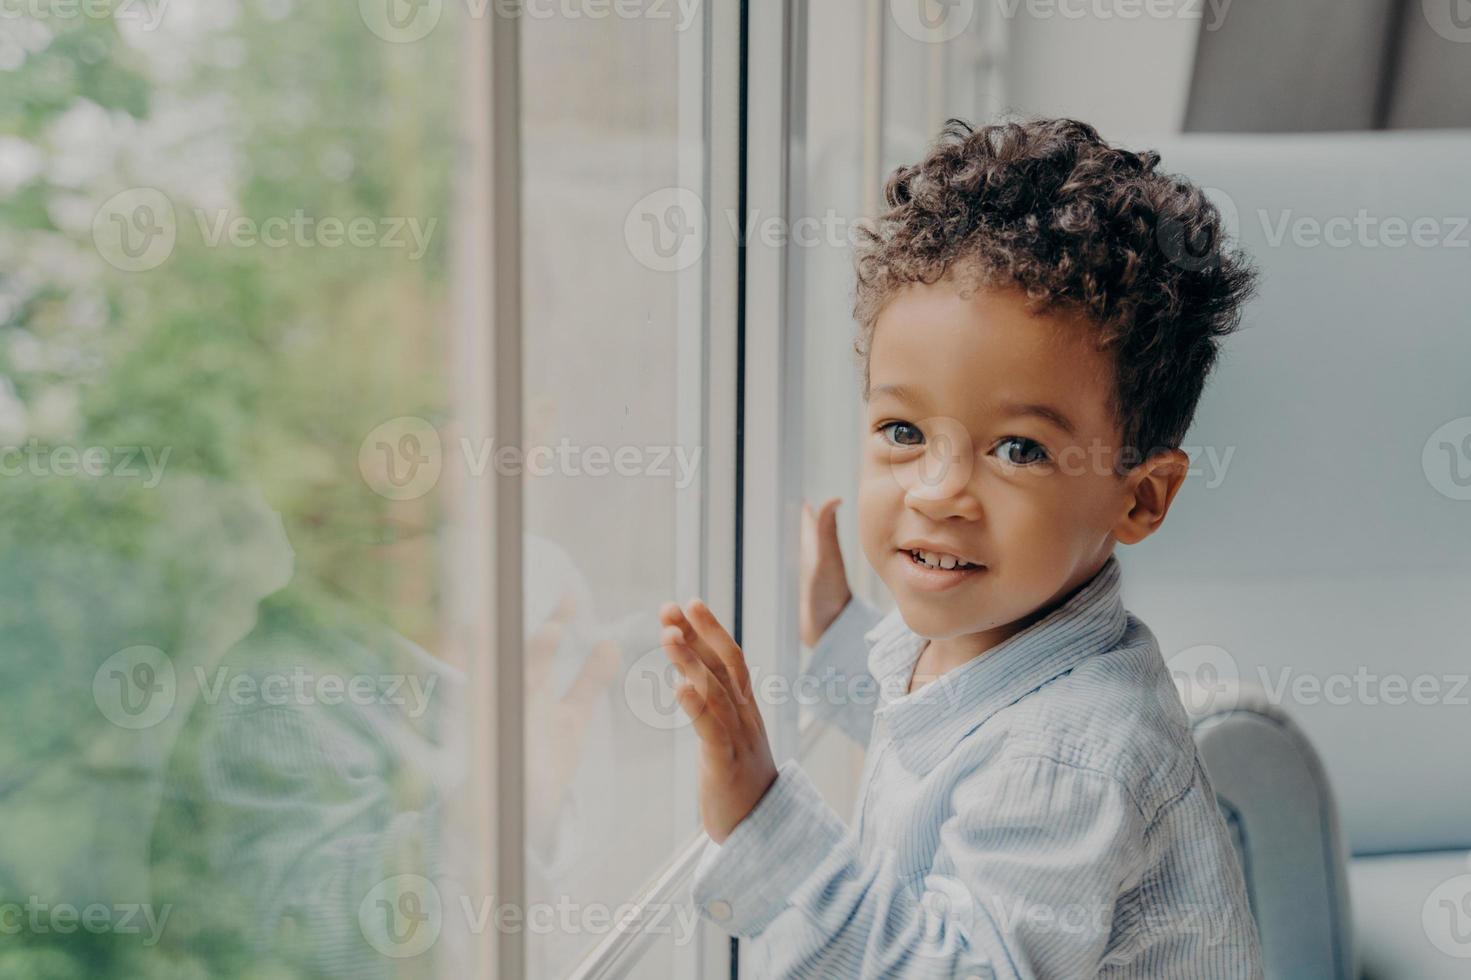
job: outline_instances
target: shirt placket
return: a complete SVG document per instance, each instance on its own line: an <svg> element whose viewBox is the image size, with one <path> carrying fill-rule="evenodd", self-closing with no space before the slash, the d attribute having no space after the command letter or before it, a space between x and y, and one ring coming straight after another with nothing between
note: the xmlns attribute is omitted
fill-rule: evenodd
<svg viewBox="0 0 1471 980"><path fill-rule="evenodd" d="M869 743L876 749L869 756L860 790L861 798L859 811L858 832L860 844L864 841L864 830L867 826L872 794L872 787L877 778L880 766L891 745L887 719L885 713L877 712L874 718L874 725Z"/></svg>

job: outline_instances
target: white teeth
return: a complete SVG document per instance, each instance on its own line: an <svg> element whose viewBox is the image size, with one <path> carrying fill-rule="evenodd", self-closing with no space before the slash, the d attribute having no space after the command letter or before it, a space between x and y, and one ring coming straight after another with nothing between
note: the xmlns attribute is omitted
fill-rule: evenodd
<svg viewBox="0 0 1471 980"><path fill-rule="evenodd" d="M912 556L918 558L920 562L930 567L935 567L947 570L952 570L958 567L975 567L968 563L964 562L952 555L917 550L910 552Z"/></svg>

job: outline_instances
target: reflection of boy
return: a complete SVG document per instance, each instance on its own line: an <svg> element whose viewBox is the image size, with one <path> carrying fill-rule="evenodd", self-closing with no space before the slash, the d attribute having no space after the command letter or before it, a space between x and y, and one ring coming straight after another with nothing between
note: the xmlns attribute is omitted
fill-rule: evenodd
<svg viewBox="0 0 1471 980"><path fill-rule="evenodd" d="M398 898L417 909L438 909L431 927L443 933L429 948L452 963L485 899L465 894L459 875L469 842L445 842L446 802L462 791L465 778L463 675L405 639L346 607L298 606L289 591L262 603L260 623L221 666L232 677L252 680L238 689L265 692L282 677L333 678L332 693L366 678L376 682L372 697L318 696L325 688L308 682L306 698L225 697L197 709L171 775L171 807L160 822L154 845L161 861L187 846L203 856L205 868L176 881L178 904L197 904L207 881L230 883L237 920L221 924L248 933L250 945L312 975L355 978L392 975L396 957L419 954L426 935L390 923ZM583 645L596 630L585 581L565 553L550 541L527 535L528 725L557 737L527 739L528 901L586 893L587 848L597 846L591 801L605 797L612 777L605 692L620 662L620 651L610 640ZM530 957L556 960L562 944L531 944ZM537 969L560 969L561 962L542 962Z"/></svg>

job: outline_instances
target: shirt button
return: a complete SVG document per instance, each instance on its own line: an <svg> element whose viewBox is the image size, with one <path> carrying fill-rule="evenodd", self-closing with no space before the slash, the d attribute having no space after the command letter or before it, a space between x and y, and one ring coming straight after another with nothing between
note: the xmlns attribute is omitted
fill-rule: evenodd
<svg viewBox="0 0 1471 980"><path fill-rule="evenodd" d="M720 922L724 922L729 920L733 913L732 907L728 902L721 900L716 900L711 902L707 906L707 910L713 920Z"/></svg>

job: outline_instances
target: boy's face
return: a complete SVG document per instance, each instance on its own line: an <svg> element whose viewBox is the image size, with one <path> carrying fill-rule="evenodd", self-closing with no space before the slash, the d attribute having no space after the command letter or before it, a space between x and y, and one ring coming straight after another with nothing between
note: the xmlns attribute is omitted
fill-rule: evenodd
<svg viewBox="0 0 1471 980"><path fill-rule="evenodd" d="M1108 406L1113 384L1111 357L1092 348L1086 324L1065 313L1030 315L1020 291L979 288L963 296L949 276L934 284L908 284L890 300L877 320L870 350L870 379L859 501L860 536L866 556L894 595L908 626L923 636L978 654L1016 632L1092 576L1108 557L1116 540L1137 541L1157 526L1184 473L1143 490L1163 494L1162 506L1138 500L1142 471L1115 476L1111 464L1121 436ZM908 550L921 542L979 566L968 570L936 570L919 565Z"/></svg>

